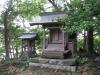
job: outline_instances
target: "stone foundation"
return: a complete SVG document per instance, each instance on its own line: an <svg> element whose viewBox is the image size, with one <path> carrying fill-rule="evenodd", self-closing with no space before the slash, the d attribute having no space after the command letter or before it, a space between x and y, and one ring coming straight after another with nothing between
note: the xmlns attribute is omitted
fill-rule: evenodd
<svg viewBox="0 0 100 75"><path fill-rule="evenodd" d="M94 72L96 71L95 68L91 68L87 67L89 66L88 62L87 64L76 67L77 66L71 66L69 65L73 63L72 62L76 61L72 59L66 59L68 60L63 59L65 60L60 59L62 60L58 59L60 60L56 59L43 59L39 58L41 59L36 60L38 59L34 59L34 62L32 62L29 64L30 68L32 71L32 75L100 75L100 72Z"/></svg>

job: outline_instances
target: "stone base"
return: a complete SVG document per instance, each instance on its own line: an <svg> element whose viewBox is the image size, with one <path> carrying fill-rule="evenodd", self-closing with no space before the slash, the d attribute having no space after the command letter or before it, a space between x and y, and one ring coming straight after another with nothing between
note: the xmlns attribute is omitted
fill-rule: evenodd
<svg viewBox="0 0 100 75"><path fill-rule="evenodd" d="M32 66L44 68L57 69L69 71L75 71L76 70L76 66L70 66L75 62L75 58L71 59L52 59L38 58L32 58L30 61L29 66L32 67Z"/></svg>
<svg viewBox="0 0 100 75"><path fill-rule="evenodd" d="M63 70L75 72L76 70L76 66L64 66L56 65L46 64L34 63L30 63L29 65L30 67L35 66L35 67L46 68L52 69Z"/></svg>

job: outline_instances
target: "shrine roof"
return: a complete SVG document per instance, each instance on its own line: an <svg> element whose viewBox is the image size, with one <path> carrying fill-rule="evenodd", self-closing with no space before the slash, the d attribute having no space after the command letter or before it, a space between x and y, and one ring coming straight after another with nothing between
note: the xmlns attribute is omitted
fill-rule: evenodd
<svg viewBox="0 0 100 75"><path fill-rule="evenodd" d="M53 24L57 24L58 23L57 20L63 18L66 14L63 12L46 12L41 14L37 17L39 18L33 18L35 19L31 22L30 23L31 26L36 25L41 25L50 24L48 25Z"/></svg>
<svg viewBox="0 0 100 75"><path fill-rule="evenodd" d="M22 34L19 38L22 39L31 39L36 37L36 33L34 32L28 32L26 33L27 32L23 33Z"/></svg>

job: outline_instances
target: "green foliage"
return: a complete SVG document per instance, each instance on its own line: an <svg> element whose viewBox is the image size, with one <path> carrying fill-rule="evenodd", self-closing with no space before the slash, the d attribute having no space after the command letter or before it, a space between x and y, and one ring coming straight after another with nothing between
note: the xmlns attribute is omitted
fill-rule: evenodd
<svg viewBox="0 0 100 75"><path fill-rule="evenodd" d="M95 52L100 53L100 35L96 35L95 37L94 35L94 48ZM84 44L84 39L79 39L78 38L77 43L78 48L82 48L82 47Z"/></svg>
<svg viewBox="0 0 100 75"><path fill-rule="evenodd" d="M13 22L17 17L18 16L24 18L30 19L34 16L39 14L40 13L44 11L43 6L43 5L45 2L44 0L44 2L41 0L23 0L25 1L21 0L8 0L5 4L4 6L6 6L4 9L6 10L2 11L2 13L0 17L0 24L3 24L3 17L2 17L6 12L7 14L7 18L6 16L7 20L7 24L8 26L7 27L9 36L8 37L11 49L12 50L17 50L15 51L20 50L19 48L21 45L21 40L19 39L18 38L20 34L21 33L25 31L25 29L21 28L21 27L14 24ZM0 51L3 51L4 50L3 46L4 48L4 42L3 44L4 40L4 38L2 35L3 39L3 42L0 41L1 44L3 45L0 49ZM3 30L0 30L1 31L3 32L0 32L0 34L4 35L2 34L4 34Z"/></svg>
<svg viewBox="0 0 100 75"><path fill-rule="evenodd" d="M100 36L99 35L95 35L94 38L94 50L96 53L100 53ZM81 56L78 56L81 54L77 54L77 57L76 58L79 63L80 64L84 64L90 61L92 61L90 60L94 58L89 57L91 58L84 56L85 57ZM81 49L84 44L84 39L79 39L77 40L77 44L78 50L80 47Z"/></svg>
<svg viewBox="0 0 100 75"><path fill-rule="evenodd" d="M77 62L80 64L84 64L88 62L89 60L89 58L85 57L77 56Z"/></svg>
<svg viewBox="0 0 100 75"><path fill-rule="evenodd" d="M44 11L43 6L43 5L45 2L46 1L38 0L8 0L6 4L5 2L6 6L5 4L6 8L3 8L6 10L1 12L3 13L7 11L8 13L8 18L14 18L19 15L25 18L29 19L38 14Z"/></svg>
<svg viewBox="0 0 100 75"><path fill-rule="evenodd" d="M4 53L4 40L3 31L0 27L0 56L1 58L3 51Z"/></svg>
<svg viewBox="0 0 100 75"><path fill-rule="evenodd" d="M10 25L9 28L10 37L11 41L10 39L10 44L12 47L12 49L14 49L18 51L19 49L20 51L21 45L21 39L19 39L19 35L20 36L22 32L25 32L25 29L24 29L19 26L13 27L15 26Z"/></svg>
<svg viewBox="0 0 100 75"><path fill-rule="evenodd" d="M31 32L33 32L31 31L36 32L37 35L36 40L36 47L37 49L42 48L41 44L41 40L43 37L43 31L42 27L37 26L36 28L30 30Z"/></svg>
<svg viewBox="0 0 100 75"><path fill-rule="evenodd" d="M94 36L94 50L99 53L100 53L100 36Z"/></svg>
<svg viewBox="0 0 100 75"><path fill-rule="evenodd" d="M18 2L16 4L15 9L18 14L19 15L24 17L25 18L31 19L33 15L34 16L37 15L42 12L44 11L43 6L43 5L45 2L44 0L44 2L41 0L23 0L25 1L22 0L18 1L19 2L15 1Z"/></svg>
<svg viewBox="0 0 100 75"><path fill-rule="evenodd" d="M44 30L43 29L41 26L38 26L30 30L32 33L32 31L37 33L37 35L35 43L36 45L36 49L38 49L42 48L42 43ZM48 39L49 34L48 36L48 30L45 29L45 36L46 34L45 39Z"/></svg>
<svg viewBox="0 0 100 75"><path fill-rule="evenodd" d="M68 32L78 32L82 31L82 30L87 28L90 27L98 27L99 26L98 19L99 21L98 15L99 17L100 8L99 10L100 6L100 0L87 0L89 1L85 0L70 0L71 2L66 4L65 6L65 10L66 14L65 18L60 21L64 26L64 30ZM95 17L97 19L92 19Z"/></svg>
<svg viewBox="0 0 100 75"><path fill-rule="evenodd" d="M84 43L84 39L79 39L78 37L77 42L77 47L79 51L79 48L83 48Z"/></svg>

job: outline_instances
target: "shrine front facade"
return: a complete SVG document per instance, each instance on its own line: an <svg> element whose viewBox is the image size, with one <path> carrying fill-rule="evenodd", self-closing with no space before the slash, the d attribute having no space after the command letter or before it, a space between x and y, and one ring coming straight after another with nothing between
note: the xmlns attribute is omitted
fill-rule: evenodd
<svg viewBox="0 0 100 75"><path fill-rule="evenodd" d="M75 56L76 48L76 33L71 34L67 34L69 33L63 31L63 27L64 29L63 25L61 25L58 21L57 23L57 19L62 18L66 15L65 14L61 12L48 12L46 13L40 14L41 20L39 21L30 23L31 26L36 25L42 25L44 31L43 34L43 39L42 43L43 41L43 46L42 51L43 49L42 53L42 57L49 58L66 58L73 57ZM48 33L49 37L47 39L46 36L46 32L49 31Z"/></svg>

